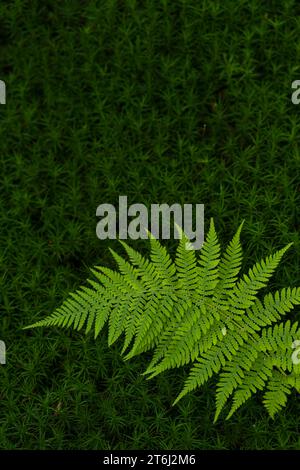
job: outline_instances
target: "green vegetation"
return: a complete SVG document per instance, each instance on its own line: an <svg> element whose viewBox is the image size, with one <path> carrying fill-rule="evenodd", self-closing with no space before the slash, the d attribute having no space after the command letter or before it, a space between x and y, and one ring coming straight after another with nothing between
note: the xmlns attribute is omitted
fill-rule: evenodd
<svg viewBox="0 0 300 470"><path fill-rule="evenodd" d="M220 373L220 379L217 385L215 422L229 398L233 395L233 403L227 419L254 393L265 388L264 403L271 417L286 405L287 397L294 388L300 393L300 373L298 350L295 361L292 356L294 346L300 344L300 330L296 321L292 326L290 321L267 328L300 303L300 288L286 289L267 294L261 302L257 297L258 291L266 285L290 244L253 266L248 273L238 280L242 259L240 240L241 225L222 257L213 219L211 219L210 228L198 259L190 246L189 240L179 227L181 237L174 262L163 246L149 232L151 248L150 260L145 258L121 240L129 258L129 262L111 250L121 272L99 266L91 270L98 281L87 279L93 288L82 286L48 317L26 328L49 326L71 327L80 331L84 325L88 334L92 328L96 339L104 326L108 322L108 345L112 345L124 332L125 337L122 353L133 343L131 351L124 358L128 359L154 348L154 354L144 374L149 374L151 379L166 370L193 362L183 389L176 399L174 404L191 391L207 382L214 373Z"/></svg>
<svg viewBox="0 0 300 470"><path fill-rule="evenodd" d="M188 375L188 367L167 371L148 381L140 374L149 364L148 352L130 361L122 361L118 341L108 349L105 330L94 341L93 336L57 328L29 330L21 329L52 313L87 277L88 267L96 264L113 268L108 248L117 249L118 241L100 241L96 236L96 207L106 201L117 206L119 195L127 194L129 203L205 203L205 221L213 216L222 246L226 243L242 218L247 220L243 230L244 273L260 258L293 241L281 267L271 279L268 288L271 292L299 284L299 217L300 197L298 185L300 162L299 132L300 108L291 103L291 82L300 78L299 20L300 6L296 1L248 2L242 0L214 1L92 1L66 0L61 2L13 1L0 3L0 78L7 84L7 104L0 106L1 125L0 130L1 318L0 337L7 345L7 364L0 367L0 449L300 449L299 426L300 399L296 392L291 394L285 409L272 420L265 411L260 394L254 395L228 422L221 419L214 424L214 378L171 407L175 395ZM147 251L147 241L139 240L130 245L144 255ZM171 254L175 249L174 240L165 244ZM300 314L297 309L288 317L296 321Z"/></svg>

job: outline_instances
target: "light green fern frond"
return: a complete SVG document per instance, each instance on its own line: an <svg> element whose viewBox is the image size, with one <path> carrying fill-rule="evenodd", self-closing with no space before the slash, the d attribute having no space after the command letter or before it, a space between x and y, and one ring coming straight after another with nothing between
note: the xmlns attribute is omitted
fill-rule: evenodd
<svg viewBox="0 0 300 470"><path fill-rule="evenodd" d="M153 368L152 364L147 368L146 373L151 373L151 378L167 369L188 363L199 355L199 344L203 335L210 329L214 321L213 309L206 309L205 298L212 294L215 286L218 281L218 265L220 258L220 248L214 226L213 220L211 220L206 242L204 242L199 259L200 268L196 266L195 251L186 249L186 238L184 234L179 245L177 256L178 277L181 281L177 293L179 297L184 298L187 294L187 286L193 289L193 298L187 302L187 307L184 311L184 315L176 325L176 329L172 334L171 339L169 334L161 339L160 343L165 343L164 356L160 364ZM182 259L186 259L188 264L183 264ZM187 279L186 275L191 276ZM192 254L184 254L187 252Z"/></svg>
<svg viewBox="0 0 300 470"><path fill-rule="evenodd" d="M266 391L264 395L263 402L270 416L273 418L275 414L283 408L286 404L288 395L292 392L292 385L285 376L275 370L273 374L269 380Z"/></svg>
<svg viewBox="0 0 300 470"><path fill-rule="evenodd" d="M88 279L89 287L83 286L73 293L50 315L26 328L46 326L71 327L78 331L85 327L86 334L93 330L95 339L108 323L108 345L123 337L122 355L131 347L123 358L127 360L150 349L154 353L144 374L149 380L166 370L189 364L190 370L183 387L173 404L200 387L212 377L218 373L215 422L227 405L231 406L227 419L257 391L265 389L263 401L267 411L272 417L285 406L288 396L295 390L300 391L300 360L293 345L300 344L300 330L297 322L278 322L296 306L300 304L300 288L284 288L272 294L266 294L262 300L258 298L259 289L265 287L284 254L291 244L255 263L248 273L239 278L242 261L240 238L243 221L222 255L213 219L211 219L208 232L199 255L193 249L185 233L177 226L181 236L174 260L156 238L149 232L150 246L150 259L145 258L123 241L119 240L126 254L126 259L110 249L118 268L118 272L106 267L97 266L92 269L93 279Z"/></svg>
<svg viewBox="0 0 300 470"><path fill-rule="evenodd" d="M223 381L217 393L217 406L216 419L228 398L229 395L236 389L233 398L233 404L227 419L254 393L258 390L262 390L267 383L273 383L272 378L275 373L276 378L282 377L282 390L284 393L288 386L296 388L294 381L287 381L290 374L297 375L300 371L300 366L293 363L292 356L292 344L294 340L300 338L300 330L296 321L293 325L289 320L287 322L278 324L273 327L264 328L259 338L251 344L247 344L246 349L250 354L255 352L253 361L247 364L244 359L238 365L242 371L242 380L233 382L233 367L229 366L227 372L221 374ZM227 386L230 384L227 390L226 400L221 401L224 396L225 386L224 379L227 379ZM272 406L270 402L272 395L268 395L268 404L267 409L270 410ZM277 402L274 402L274 411L277 406ZM276 372L280 370L280 375Z"/></svg>
<svg viewBox="0 0 300 470"><path fill-rule="evenodd" d="M257 263L249 270L248 275L244 274L243 278L236 284L230 293L229 303L233 313L242 314L246 308L250 307L254 302L259 289L266 286L271 276L275 270L284 254L292 244L292 242L285 247L274 254L269 256Z"/></svg>

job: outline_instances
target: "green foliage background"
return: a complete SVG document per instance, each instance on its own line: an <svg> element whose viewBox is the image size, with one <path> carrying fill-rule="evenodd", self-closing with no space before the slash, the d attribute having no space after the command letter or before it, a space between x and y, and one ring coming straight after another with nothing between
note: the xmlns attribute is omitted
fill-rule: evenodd
<svg viewBox="0 0 300 470"><path fill-rule="evenodd" d="M214 405L211 383L170 407L187 372L183 369L169 371L148 382L140 375L150 358L145 355L124 364L120 356L120 343L107 348L105 332L95 343L91 336L56 329L20 330L24 326L52 312L87 276L89 267L96 264L112 266L108 247L116 249L117 241L101 241L96 238L96 206L107 201L117 206L119 195L128 195L128 203L205 203L205 221L213 216L224 247L244 218L242 242L246 269L257 260L290 242L294 243L269 284L270 291L287 286L299 286L299 141L300 107L291 104L291 82L300 78L300 5L295 1L165 1L78 1L13 1L0 4L0 78L7 84L7 104L0 107L0 221L1 231L0 338L7 344L7 364L0 367L0 449L300 449L299 427L300 397L295 394L289 398L287 408L273 421L266 414L259 397L255 397L228 421L213 425ZM134 248L147 254L147 241L134 241ZM299 318L299 309L295 309L294 319Z"/></svg>

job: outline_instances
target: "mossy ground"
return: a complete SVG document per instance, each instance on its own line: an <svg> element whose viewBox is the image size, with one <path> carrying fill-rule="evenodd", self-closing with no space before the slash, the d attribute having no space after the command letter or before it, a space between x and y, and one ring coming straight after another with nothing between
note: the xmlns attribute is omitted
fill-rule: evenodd
<svg viewBox="0 0 300 470"><path fill-rule="evenodd" d="M100 241L96 236L96 207L105 201L118 206L119 195L128 195L128 203L204 203L206 223L213 216L223 245L231 239L241 221L245 219L242 237L246 268L262 257L294 241L269 285L270 289L299 285L299 185L300 153L299 138L300 108L291 103L291 82L300 78L300 5L295 1L151 1L144 2L107 0L44 2L14 0L0 4L0 78L7 84L7 104L0 107L0 165L1 315L0 338L7 344L7 364L0 367L0 449L300 449L299 427L300 399L295 393L290 397L286 408L272 422L257 395L227 421L221 420L213 426L214 406L213 382L189 395L172 408L171 404L181 388L186 369L169 371L148 382L140 375L149 359L145 355L124 363L120 356L121 342L108 349L106 330L95 343L91 336L58 329L21 330L24 326L46 316L86 279L89 267L98 264L114 266L107 247L119 250L117 241ZM147 241L137 240L133 247L148 254Z"/></svg>

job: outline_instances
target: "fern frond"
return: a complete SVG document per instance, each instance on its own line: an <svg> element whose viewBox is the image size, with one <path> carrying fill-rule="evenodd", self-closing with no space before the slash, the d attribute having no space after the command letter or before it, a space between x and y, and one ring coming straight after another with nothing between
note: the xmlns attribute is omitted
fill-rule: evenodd
<svg viewBox="0 0 300 470"><path fill-rule="evenodd" d="M250 307L254 302L259 289L266 286L271 276L278 265L283 255L290 247L293 243L289 243L287 246L262 260L258 262L249 270L248 275L244 274L243 278L237 283L230 293L229 303L231 307L232 312L239 314L243 313L245 309Z"/></svg>
<svg viewBox="0 0 300 470"><path fill-rule="evenodd" d="M196 288L198 281L198 277L197 262L195 252L196 251L188 249L189 243L190 243L187 237L180 227L177 226L177 229L180 233L180 239L176 253L175 262L175 266L177 274L178 280L178 289L185 293L186 301L190 304L190 297L189 293L193 294Z"/></svg>
<svg viewBox="0 0 300 470"><path fill-rule="evenodd" d="M213 220L212 218L210 222L210 227L208 232L206 241L203 243L202 248L200 254L198 263L200 267L198 270L198 281L197 290L202 298L212 295L217 284L219 279L219 272L218 265L220 261L220 246L216 232Z"/></svg>
<svg viewBox="0 0 300 470"><path fill-rule="evenodd" d="M243 220L236 233L231 241L228 245L224 254L221 259L219 266L219 280L214 291L213 301L219 304L223 305L227 303L227 296L230 291L234 286L239 272L241 267L242 257L242 250L240 242L240 235L244 222Z"/></svg>
<svg viewBox="0 0 300 470"><path fill-rule="evenodd" d="M253 342L243 344L240 348L236 350L235 357L222 369L217 386L216 397L216 409L214 421L215 423L230 396L237 387L243 383L243 380L247 371L251 370L252 367L259 354Z"/></svg>
<svg viewBox="0 0 300 470"><path fill-rule="evenodd" d="M239 383L233 385L233 381L231 381L231 387L230 394L235 389L237 389L233 397L233 404L227 419L257 390L262 390L269 378L273 376L274 372L279 369L283 385L282 391L284 392L285 388L285 371L289 372L294 371L295 374L300 372L300 367L296 368L292 361L291 347L295 337L300 339L300 332L297 321L292 326L290 321L272 327L262 329L261 337L252 344L253 351L257 350L258 354L254 362L247 365L243 380ZM224 404L219 402L216 415L216 418ZM272 395L268 395L268 406L271 407L270 400ZM247 344L248 352L251 345ZM219 394L219 401L222 399ZM292 385L292 381L288 384Z"/></svg>
<svg viewBox="0 0 300 470"><path fill-rule="evenodd" d="M260 354L252 366L251 370L246 372L244 378L242 382L239 386L233 397L233 403L229 413L225 419L229 419L237 409L241 406L258 390L262 390L269 377L272 375L272 368L269 360L265 358L263 354Z"/></svg>
<svg viewBox="0 0 300 470"><path fill-rule="evenodd" d="M218 335L216 335L217 340L210 347L207 351L203 352L200 358L194 364L186 381L183 389L176 399L174 404L178 402L182 397L196 388L202 385L215 373L219 373L221 369L225 367L227 361L232 361L233 357L236 355L244 341L243 333L232 331L228 333L224 336L223 332L219 328Z"/></svg>
<svg viewBox="0 0 300 470"><path fill-rule="evenodd" d="M284 288L272 294L266 294L262 300L258 298L259 290L266 285L291 243L280 250L253 265L246 274L239 278L242 261L242 250L240 242L241 224L222 256L213 220L211 218L208 232L198 258L184 232L177 226L180 237L174 260L156 238L149 231L150 247L150 259L144 257L124 242L120 242L126 253L126 259L110 249L110 253L118 266L118 272L107 267L97 266L92 269L93 279L88 279L89 287L81 286L64 301L51 315L25 328L46 326L71 327L78 331L85 327L86 333L93 331L95 339L108 323L108 344L111 345L123 336L124 341L121 355L130 348L124 357L125 361L148 350L153 352L152 359L143 375L151 379L168 369L190 364L190 370L183 387L173 404L208 381L215 374L219 375L217 384L215 421L230 400L231 406L227 419L257 391L265 389L263 404L272 418L286 403L288 395L295 389L300 393L300 361L294 348L300 341L300 330L297 322L279 322L282 318L300 303L300 288Z"/></svg>
<svg viewBox="0 0 300 470"><path fill-rule="evenodd" d="M269 380L266 391L264 395L263 402L271 418L286 405L287 397L292 391L292 386L289 382L287 378L280 373L275 370L273 374Z"/></svg>
<svg viewBox="0 0 300 470"><path fill-rule="evenodd" d="M220 257L220 248L214 226L213 220L211 219L207 240L203 245L200 257L198 263L201 267L196 267L196 259L194 251L187 249L187 239L183 232L181 234L181 242L179 245L175 262L177 268L179 283L179 289L176 296L185 298L187 294L187 287L194 290L193 299L187 301L188 307L185 311L185 314L180 323L176 323L176 330L170 340L168 337L168 344L164 351L164 357L160 364L152 368L153 362L147 369L145 373L151 373L151 378L167 369L188 363L198 357L200 344L203 334L207 332L214 322L214 318L212 314L215 310L210 309L208 313L205 303L205 298L212 294L218 279L218 265ZM162 338L160 342L164 342L166 338Z"/></svg>
<svg viewBox="0 0 300 470"><path fill-rule="evenodd" d="M280 319L284 315L292 310L294 306L300 304L300 288L284 288L280 291L276 291L273 296L270 292L264 297L263 304L258 298L255 302L246 312L242 320L248 331L259 331L264 326L270 325Z"/></svg>

